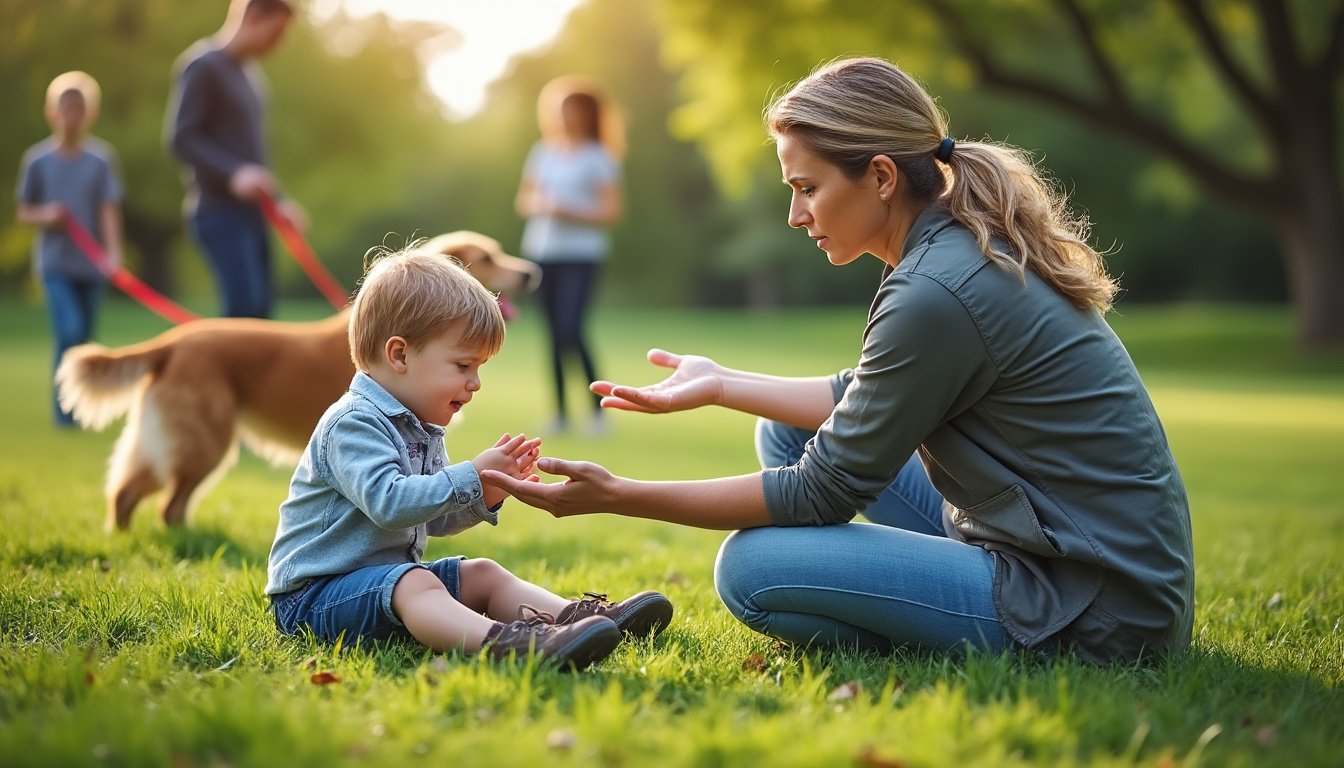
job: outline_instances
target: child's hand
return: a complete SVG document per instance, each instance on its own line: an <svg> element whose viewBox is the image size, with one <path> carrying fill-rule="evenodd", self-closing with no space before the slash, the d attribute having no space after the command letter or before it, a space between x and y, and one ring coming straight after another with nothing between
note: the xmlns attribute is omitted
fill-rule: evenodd
<svg viewBox="0 0 1344 768"><path fill-rule="evenodd" d="M534 473L536 462L539 457L540 438L527 439L525 435L510 436L507 432L498 440L494 446L478 455L472 462L478 473L487 470L497 471L519 480L533 480L537 479ZM493 507L508 497L507 492L491 486L483 486L483 500L487 507Z"/></svg>
<svg viewBox="0 0 1344 768"><path fill-rule="evenodd" d="M48 228L55 229L63 226L69 213L67 207L63 202L56 201L41 205L38 210L40 218L44 226Z"/></svg>

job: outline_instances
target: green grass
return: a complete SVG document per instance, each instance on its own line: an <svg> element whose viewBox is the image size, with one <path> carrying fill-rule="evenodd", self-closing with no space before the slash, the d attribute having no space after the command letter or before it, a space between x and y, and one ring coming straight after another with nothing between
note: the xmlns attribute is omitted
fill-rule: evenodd
<svg viewBox="0 0 1344 768"><path fill-rule="evenodd" d="M264 610L265 560L289 474L249 455L198 505L190 529L164 532L149 507L141 508L128 535L103 534L102 473L116 433L58 432L48 425L48 329L40 308L6 303L0 308L0 764L49 766L436 765L921 766L1338 765L1344 754L1344 510L1338 485L1344 465L1344 358L1294 352L1287 314L1267 308L1127 308L1113 320L1148 381L1189 487L1193 507L1197 570L1196 638L1192 650L1153 667L1100 670L1066 659L1046 663L1010 655L956 660L909 654L890 657L785 650L734 622L712 592L712 562L722 534L607 516L559 520L513 503L500 524L434 542L429 553L487 556L556 591L662 589L678 606L673 626L654 642L628 644L596 669L576 676L454 655L437 657L407 645L336 649L277 635ZM647 345L709 354L730 365L784 374L822 374L853 362L865 313L859 307L761 315L733 312L605 311L593 333L606 376L636 384L660 375L642 360ZM548 438L547 454L600 461L616 472L646 478L705 477L753 470L749 418L710 409L662 418L613 413L610 436ZM502 353L484 369L484 388L448 439L454 457L470 457L504 431L535 431L550 413L536 309L526 306ZM102 341L117 345L144 338L163 326L144 311L114 300L104 312ZM341 682L319 687L309 680L316 671L331 671ZM318 306L289 305L291 317L321 314ZM858 682L857 696L837 694L848 681Z"/></svg>

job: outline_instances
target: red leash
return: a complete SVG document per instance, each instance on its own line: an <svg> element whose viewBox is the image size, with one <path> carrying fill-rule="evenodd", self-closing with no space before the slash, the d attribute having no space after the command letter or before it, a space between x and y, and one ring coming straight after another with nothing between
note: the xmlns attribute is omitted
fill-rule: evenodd
<svg viewBox="0 0 1344 768"><path fill-rule="evenodd" d="M327 299L335 309L340 310L348 303L348 293L321 263L314 252L290 220L280 211L271 197L264 192L259 195L258 201L265 217L312 282Z"/></svg>
<svg viewBox="0 0 1344 768"><path fill-rule="evenodd" d="M64 220L66 232L84 254L106 278L124 292L147 308L174 324L182 324L199 318L196 314L182 307L145 284L123 267L112 265L103 249L83 225L72 215L67 212Z"/></svg>

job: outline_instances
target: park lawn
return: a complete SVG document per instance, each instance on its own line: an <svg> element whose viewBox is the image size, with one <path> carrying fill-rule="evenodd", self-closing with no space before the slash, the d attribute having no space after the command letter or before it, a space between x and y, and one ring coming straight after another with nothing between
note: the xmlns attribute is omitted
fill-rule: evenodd
<svg viewBox="0 0 1344 768"><path fill-rule="evenodd" d="M1340 765L1344 750L1344 506L1336 487L1344 464L1344 356L1306 356L1292 349L1287 313L1275 308L1130 307L1111 317L1149 385L1190 490L1198 565L1196 635L1191 651L1152 666L1100 669L1067 659L1044 662L1013 655L958 660L910 654L889 657L787 650L732 621L712 590L713 558L723 534L608 516L558 520L517 504L507 505L499 528L481 527L431 546L430 557L459 552L490 558L558 592L664 590L678 607L673 624L656 642L631 642L591 672L576 675L424 653L409 645L336 649L277 635L264 610L265 561L289 474L248 454L199 504L188 530L163 531L149 506L141 508L128 535L103 534L102 475L116 433L57 432L48 423L48 332L41 308L5 300L0 315L0 765L194 766L331 765L1026 766ZM857 354L865 308L843 307L774 314L616 309L601 311L593 335L606 376L634 384L660 376L642 360L647 345L710 354L726 364L788 375L822 374L850 364ZM749 418L708 409L661 418L613 413L607 437L545 437L548 455L600 461L617 473L652 479L703 477L753 471ZM536 309L527 304L500 356L484 368L484 387L447 440L454 459L469 458L504 431L534 431L550 414ZM100 337L110 345L139 340L163 328L162 322L126 302L110 301ZM314 316L319 309L290 302L289 316Z"/></svg>

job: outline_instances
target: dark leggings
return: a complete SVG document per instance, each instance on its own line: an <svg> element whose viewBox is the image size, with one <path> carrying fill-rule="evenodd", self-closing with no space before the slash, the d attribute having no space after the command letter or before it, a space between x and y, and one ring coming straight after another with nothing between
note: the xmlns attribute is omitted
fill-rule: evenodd
<svg viewBox="0 0 1344 768"><path fill-rule="evenodd" d="M557 415L564 419L567 415L564 393L564 360L572 353L578 354L587 383L596 380L597 376L592 356L584 337L584 323L599 271L599 265L591 262L547 262L542 263L543 276L539 290L550 333L551 358ZM593 395L593 408L600 410L600 398Z"/></svg>

